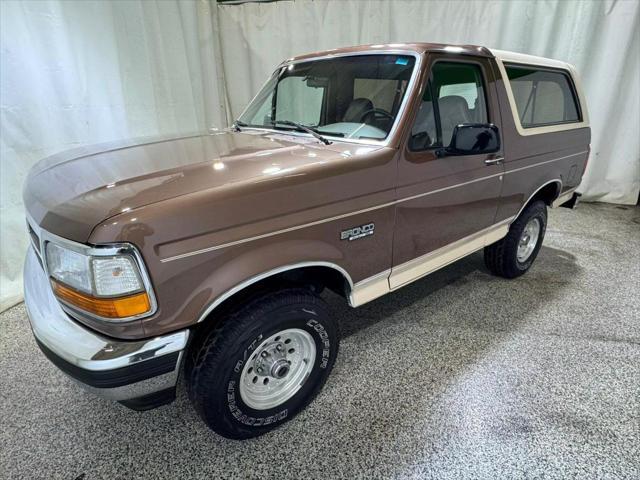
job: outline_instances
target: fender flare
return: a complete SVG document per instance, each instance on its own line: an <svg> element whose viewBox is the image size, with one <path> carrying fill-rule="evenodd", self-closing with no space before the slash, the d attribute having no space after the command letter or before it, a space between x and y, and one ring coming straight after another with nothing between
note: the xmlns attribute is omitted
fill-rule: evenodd
<svg viewBox="0 0 640 480"><path fill-rule="evenodd" d="M339 272L348 283L351 291L354 285L351 277L345 269L333 263L324 261L306 261L275 268L253 276L241 282L223 293L210 302L200 315L196 323L200 323L206 319L213 311L225 301L246 288L260 281L284 272L307 267L326 267L331 268Z"/></svg>
<svg viewBox="0 0 640 480"><path fill-rule="evenodd" d="M522 205L518 212L515 215L510 223L516 220L532 199L537 193L548 185L554 183L558 184L557 190L554 198L551 203L558 198L562 191L562 186L563 184L561 179L557 178L548 181L544 183L535 190L527 199Z"/></svg>

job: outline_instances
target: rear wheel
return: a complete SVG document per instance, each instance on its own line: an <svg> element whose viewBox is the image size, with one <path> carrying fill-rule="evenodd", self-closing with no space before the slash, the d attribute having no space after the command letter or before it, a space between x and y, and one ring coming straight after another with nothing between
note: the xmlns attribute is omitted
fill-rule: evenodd
<svg viewBox="0 0 640 480"><path fill-rule="evenodd" d="M251 301L231 316L206 339L195 356L193 364L187 368L187 388L194 407L211 429L228 438L241 439L261 435L290 419L310 403L323 386L334 364L338 349L338 329L324 301L307 289L293 288L263 295Z"/></svg>
<svg viewBox="0 0 640 480"><path fill-rule="evenodd" d="M511 224L508 234L501 240L485 248L484 253L485 264L493 274L507 278L514 278L523 274L530 268L538 254L545 235L547 220L547 211L546 204L541 201L536 201L526 207L517 219Z"/></svg>

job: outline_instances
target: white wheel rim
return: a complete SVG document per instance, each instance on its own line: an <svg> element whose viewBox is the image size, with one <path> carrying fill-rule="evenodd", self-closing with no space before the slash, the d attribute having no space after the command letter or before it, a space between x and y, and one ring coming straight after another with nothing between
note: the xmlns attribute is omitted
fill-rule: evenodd
<svg viewBox="0 0 640 480"><path fill-rule="evenodd" d="M517 260L521 263L526 262L530 257L535 249L539 239L541 227L540 219L532 217L526 225L522 233L518 243L517 254Z"/></svg>
<svg viewBox="0 0 640 480"><path fill-rule="evenodd" d="M272 335L258 346L244 366L240 379L240 395L243 402L248 406L256 410L265 410L277 407L291 398L297 393L307 380L314 366L316 353L316 345L310 333L300 329L286 329Z"/></svg>

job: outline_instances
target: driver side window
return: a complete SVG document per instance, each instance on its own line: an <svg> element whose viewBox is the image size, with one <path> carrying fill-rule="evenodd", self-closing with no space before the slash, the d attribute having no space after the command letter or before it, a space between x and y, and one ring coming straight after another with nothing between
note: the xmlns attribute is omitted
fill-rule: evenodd
<svg viewBox="0 0 640 480"><path fill-rule="evenodd" d="M414 151L425 150L434 147L441 146L438 140L436 121L432 91L431 81L429 80L411 132L409 144L409 148Z"/></svg>
<svg viewBox="0 0 640 480"><path fill-rule="evenodd" d="M454 62L438 62L433 65L430 79L412 129L409 145L410 150L423 150L435 147L448 146L451 141L454 128L461 124L488 124L487 110L482 73L479 65Z"/></svg>

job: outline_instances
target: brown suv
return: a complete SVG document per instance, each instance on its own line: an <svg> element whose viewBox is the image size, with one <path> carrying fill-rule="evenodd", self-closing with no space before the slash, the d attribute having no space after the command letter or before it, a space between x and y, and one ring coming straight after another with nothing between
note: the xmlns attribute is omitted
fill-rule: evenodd
<svg viewBox="0 0 640 480"><path fill-rule="evenodd" d="M177 379L183 368L188 393L197 411L213 430L230 438L245 438L261 434L293 417L315 397L332 369L338 350L338 326L320 295L324 287L336 291L354 308L397 289L481 248L489 271L510 279L527 272L538 253L545 233L548 206L574 205L589 153L590 132L585 101L573 66L558 61L478 47L431 44L392 44L347 48L297 57L281 64L230 130L190 136L111 144L82 149L45 159L32 169L23 192L32 244L25 263L25 296L34 336L45 355L63 371L93 391L136 409L151 408L174 400Z"/></svg>

